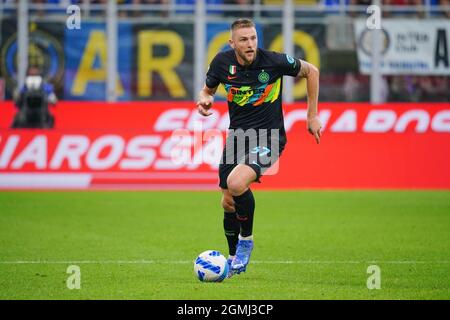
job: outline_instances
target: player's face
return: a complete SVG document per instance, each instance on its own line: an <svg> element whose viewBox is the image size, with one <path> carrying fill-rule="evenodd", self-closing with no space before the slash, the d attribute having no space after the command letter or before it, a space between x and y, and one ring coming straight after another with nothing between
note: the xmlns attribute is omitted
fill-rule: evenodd
<svg viewBox="0 0 450 320"><path fill-rule="evenodd" d="M247 65L252 63L256 57L257 43L258 41L257 36L256 29L252 27L248 28L240 28L233 31L231 37L230 41L230 45L235 51L237 55L239 62Z"/></svg>

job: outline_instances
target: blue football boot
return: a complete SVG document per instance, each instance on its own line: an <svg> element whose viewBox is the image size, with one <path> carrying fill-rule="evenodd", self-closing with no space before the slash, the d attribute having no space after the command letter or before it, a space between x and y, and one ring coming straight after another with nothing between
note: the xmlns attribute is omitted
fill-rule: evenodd
<svg viewBox="0 0 450 320"><path fill-rule="evenodd" d="M231 264L231 268L232 272L238 274L242 272L245 272L250 259L251 254L254 246L254 241L252 240L246 240L240 239L238 243L237 248L236 255Z"/></svg>
<svg viewBox="0 0 450 320"><path fill-rule="evenodd" d="M232 257L228 257L227 261L228 267L228 273L227 278L231 278L234 274L234 273L231 266L232 264L233 257L232 259Z"/></svg>

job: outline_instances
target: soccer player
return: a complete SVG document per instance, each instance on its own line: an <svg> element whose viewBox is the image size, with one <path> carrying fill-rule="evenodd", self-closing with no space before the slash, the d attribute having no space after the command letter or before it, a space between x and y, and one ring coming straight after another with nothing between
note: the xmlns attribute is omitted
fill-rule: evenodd
<svg viewBox="0 0 450 320"><path fill-rule="evenodd" d="M273 52L258 48L258 38L254 22L248 19L238 19L231 24L230 50L218 53L212 61L208 70L204 87L200 92L197 107L200 114L209 117L218 85L222 83L226 89L230 120L229 132L219 167L219 185L223 192L222 205L224 212L223 225L229 248L228 262L230 266L229 276L246 271L254 245L252 232L255 207L255 200L249 185L254 182L259 182L260 178L279 157L287 142L282 111L282 79L284 75L295 77L305 77L307 82L307 129L315 138L316 142L320 143L322 125L318 117L319 70L308 62L280 53Z"/></svg>

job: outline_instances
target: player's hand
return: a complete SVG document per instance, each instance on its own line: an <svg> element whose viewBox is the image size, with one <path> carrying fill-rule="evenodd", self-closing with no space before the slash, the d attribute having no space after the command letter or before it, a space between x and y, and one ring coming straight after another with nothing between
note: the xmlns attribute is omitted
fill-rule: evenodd
<svg viewBox="0 0 450 320"><path fill-rule="evenodd" d="M208 96L204 97L203 95L197 102L197 107L200 114L204 116L208 116L212 114L212 112L208 110L212 107L213 100L213 98L212 96Z"/></svg>
<svg viewBox="0 0 450 320"><path fill-rule="evenodd" d="M322 127L322 123L321 122L317 116L313 116L315 117L308 118L307 121L307 128L309 133L314 136L317 143L318 144L320 143L320 139L322 134L321 131Z"/></svg>

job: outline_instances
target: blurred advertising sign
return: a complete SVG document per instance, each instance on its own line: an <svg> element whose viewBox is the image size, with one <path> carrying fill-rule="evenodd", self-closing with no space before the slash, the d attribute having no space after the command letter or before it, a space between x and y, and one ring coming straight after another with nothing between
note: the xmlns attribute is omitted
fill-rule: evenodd
<svg viewBox="0 0 450 320"><path fill-rule="evenodd" d="M65 29L64 48L66 63L64 78L64 98L72 100L106 100L107 57L108 53L107 48L107 42L106 25L102 23L85 22L82 29ZM118 49L118 77L116 85L117 96L119 100L129 100L131 97L131 71L133 59L131 53L133 40L131 32L131 25L127 23L118 23L119 42Z"/></svg>
<svg viewBox="0 0 450 320"><path fill-rule="evenodd" d="M15 112L13 102L3 103L4 108L0 108L0 189L68 188L165 189L218 189L217 171L229 122L226 103L215 103L211 116L203 117L198 113L193 102L142 102L109 104L101 102L60 102L54 112L57 120L54 130L20 130L7 128ZM284 119L288 142L278 165L278 174L263 176L261 185L257 184L256 188L274 189L297 188L434 188L450 189L450 105L446 103L391 103L374 106L363 103L322 103L319 115L324 126L322 141L318 146L306 129L306 103L296 103L284 105Z"/></svg>
<svg viewBox="0 0 450 320"><path fill-rule="evenodd" d="M381 23L382 42L381 51L381 70L382 74L441 75L450 75L450 20L442 20L438 19L430 20L383 19ZM364 19L359 19L354 21L355 38L357 45L357 53L359 64L360 72L364 74L371 74L372 38L372 31L368 28Z"/></svg>
<svg viewBox="0 0 450 320"><path fill-rule="evenodd" d="M178 19L168 20L163 23L139 22L141 23L119 22L118 27L117 79L116 90L119 101L138 100L152 101L169 100L194 100L197 94L193 92L194 54L196 43L193 23ZM106 24L95 19L83 22L82 29L68 29L65 24L57 22L30 22L30 63L42 69L47 80L54 85L58 97L68 100L103 101L106 99L107 61L108 54ZM0 76L5 79L7 98L11 97L17 85L17 20L4 18L1 22L0 41ZM327 50L324 44L325 26L321 24L311 24L296 24L293 35L295 56L321 67L322 53ZM205 35L206 44L205 57L205 75L209 63L219 51L229 49L228 41L230 36L229 22L208 22ZM282 24L256 24L259 46L275 51L283 52ZM294 85L294 99L303 99L306 94L306 80L297 78ZM218 99L226 100L226 93L222 86L217 91Z"/></svg>
<svg viewBox="0 0 450 320"><path fill-rule="evenodd" d="M63 92L63 88L65 68L64 35L63 28L56 23L46 22L39 22L39 23L32 21L29 26L28 65L39 68L46 80L54 86L55 92L58 96L62 96ZM6 98L10 98L17 87L18 61L17 20L16 19L5 18L0 21L0 75L4 80Z"/></svg>

